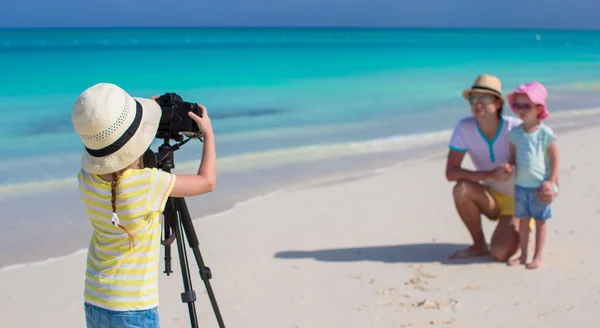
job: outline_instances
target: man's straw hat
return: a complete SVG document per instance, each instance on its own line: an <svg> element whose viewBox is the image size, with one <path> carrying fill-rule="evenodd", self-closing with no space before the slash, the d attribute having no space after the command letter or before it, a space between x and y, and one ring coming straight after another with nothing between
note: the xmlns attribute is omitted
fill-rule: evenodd
<svg viewBox="0 0 600 328"><path fill-rule="evenodd" d="M470 89L467 89L462 92L463 97L468 100L471 92L475 92L491 94L499 97L504 102L502 95L502 87L500 79L495 76L483 74L478 76Z"/></svg>
<svg viewBox="0 0 600 328"><path fill-rule="evenodd" d="M134 98L118 86L108 83L99 83L83 91L76 101L72 109L72 120L74 127L85 147L82 157L82 168L86 171L93 174L109 174L125 168L139 159L150 146L156 134L161 116L161 109L157 102L151 99Z"/></svg>

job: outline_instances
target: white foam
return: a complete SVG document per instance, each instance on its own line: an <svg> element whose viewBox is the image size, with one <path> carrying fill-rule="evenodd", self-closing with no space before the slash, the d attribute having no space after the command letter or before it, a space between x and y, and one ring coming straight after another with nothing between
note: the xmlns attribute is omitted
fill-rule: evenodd
<svg viewBox="0 0 600 328"><path fill-rule="evenodd" d="M412 160L407 160L388 166L380 168L373 170L373 172L377 174L386 172L388 171L397 169L418 164L430 162L438 157L443 155L447 153L445 151L442 153L434 153L434 154L422 157Z"/></svg>
<svg viewBox="0 0 600 328"><path fill-rule="evenodd" d="M59 261L65 260L74 257L84 254L87 254L88 248L83 248L85 249L80 249L76 251L65 255L54 257L49 258L44 260L26 263L20 263L8 265L0 268L0 272L5 272L7 271L20 269L38 266L42 266Z"/></svg>
<svg viewBox="0 0 600 328"><path fill-rule="evenodd" d="M7 199L13 197L17 197L25 193L31 192L32 190L39 191L58 188L63 188L68 186L72 186L77 187L77 180L74 176L73 178L56 179L43 181L29 182L17 184L8 184L0 186L0 200Z"/></svg>
<svg viewBox="0 0 600 328"><path fill-rule="evenodd" d="M440 131L411 135L401 135L385 138L381 138L362 141L313 145L291 148L280 149L264 152L255 152L231 156L223 158L217 164L220 172L244 170L262 168L285 164L298 163L329 159L337 158L351 155L355 155L396 151L434 144L434 143L446 141L451 136L451 130ZM191 172L197 170L197 163L184 163L178 166L181 172Z"/></svg>
<svg viewBox="0 0 600 328"><path fill-rule="evenodd" d="M551 113L551 118L566 118L583 116L588 115L595 115L600 114L600 108L584 108L580 109L575 109L571 110L559 111Z"/></svg>

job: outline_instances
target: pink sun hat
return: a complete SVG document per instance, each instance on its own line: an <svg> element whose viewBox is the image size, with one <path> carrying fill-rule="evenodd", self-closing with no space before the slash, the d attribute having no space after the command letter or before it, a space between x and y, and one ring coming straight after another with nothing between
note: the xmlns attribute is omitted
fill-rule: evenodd
<svg viewBox="0 0 600 328"><path fill-rule="evenodd" d="M535 104L544 106L538 117L540 121L547 119L549 116L549 112L546 105L546 101L548 93L544 85L537 81L533 81L525 84L522 84L517 87L516 90L508 94L507 97L509 105L514 112L516 112L513 106L514 104L514 100L517 94L524 94L528 96L531 101Z"/></svg>

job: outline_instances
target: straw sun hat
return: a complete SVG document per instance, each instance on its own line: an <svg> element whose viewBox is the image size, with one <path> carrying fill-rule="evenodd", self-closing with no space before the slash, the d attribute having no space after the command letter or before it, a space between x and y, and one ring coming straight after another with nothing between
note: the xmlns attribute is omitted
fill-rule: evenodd
<svg viewBox="0 0 600 328"><path fill-rule="evenodd" d="M118 86L108 83L100 83L90 87L81 93L72 109L72 120L74 127L85 147L82 157L82 168L86 171L93 174L109 174L125 168L140 158L149 147L155 137L162 113L159 105L153 99L136 98L132 97Z"/></svg>
<svg viewBox="0 0 600 328"><path fill-rule="evenodd" d="M484 74L478 76L470 89L465 89L462 93L464 99L469 100L470 94L471 92L475 92L491 94L496 96L500 98L504 102L502 95L502 86L501 82L499 78L495 76Z"/></svg>

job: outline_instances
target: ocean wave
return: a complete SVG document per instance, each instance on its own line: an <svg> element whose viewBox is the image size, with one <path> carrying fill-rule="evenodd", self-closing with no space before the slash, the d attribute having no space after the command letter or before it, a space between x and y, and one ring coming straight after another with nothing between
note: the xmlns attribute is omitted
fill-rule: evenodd
<svg viewBox="0 0 600 328"><path fill-rule="evenodd" d="M362 141L323 144L273 150L261 152L254 152L217 158L217 165L219 173L228 172L233 172L270 167L286 164L331 159L344 156L383 152L396 151L427 145L445 140L450 136L451 130L406 135L401 135ZM76 186L76 178L55 179L22 183L0 185L0 199L17 196L33 190L40 191L59 187ZM196 173L198 166L198 160L178 163L174 173Z"/></svg>
<svg viewBox="0 0 600 328"><path fill-rule="evenodd" d="M427 145L447 140L451 134L451 130L443 130L439 131L406 135L400 135L384 138L371 139L371 140L313 145L275 150L264 152L250 153L226 157L219 163L219 167L226 170L252 169L261 167L309 161L324 160L353 155L359 155L373 153L396 151Z"/></svg>
<svg viewBox="0 0 600 328"><path fill-rule="evenodd" d="M442 130L429 132L395 136L359 141L321 144L256 152L251 152L217 158L217 165L219 173L236 172L273 167L283 165L332 159L356 155L363 155L399 151L408 150L432 145L440 143L447 142L451 134L452 130ZM76 180L74 176L70 178L54 179L0 185L0 199L15 197L31 191L39 191L70 186L76 188ZM563 120L588 115L600 115L600 108L585 108L552 113L551 119ZM186 173L196 173L198 166L198 160L179 162L173 172L177 174ZM569 122L561 121L552 124L570 124Z"/></svg>

